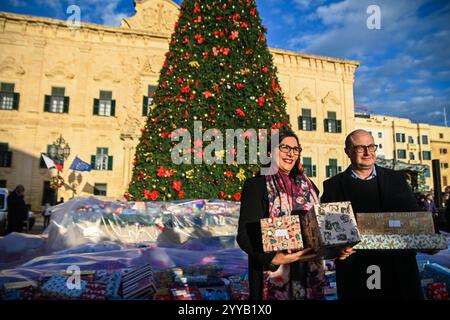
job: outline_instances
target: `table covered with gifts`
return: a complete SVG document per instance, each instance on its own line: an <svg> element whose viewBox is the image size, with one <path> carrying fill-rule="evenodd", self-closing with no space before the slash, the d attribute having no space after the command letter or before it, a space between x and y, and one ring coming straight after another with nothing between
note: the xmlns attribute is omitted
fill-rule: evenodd
<svg viewBox="0 0 450 320"><path fill-rule="evenodd" d="M238 246L235 240L240 207L238 202L215 200L199 200L168 202L123 202L90 197L75 199L53 207L51 223L42 235L35 235L12 233L0 239L0 299L8 300L29 299L39 300L66 299L107 300L114 299L205 300L239 300L248 298L247 256ZM434 255L418 254L418 261L425 293L429 299L447 299L450 282L450 250L444 250ZM325 260L327 284L325 290L326 299L336 299L336 283L333 260ZM449 240L450 234L445 234Z"/></svg>

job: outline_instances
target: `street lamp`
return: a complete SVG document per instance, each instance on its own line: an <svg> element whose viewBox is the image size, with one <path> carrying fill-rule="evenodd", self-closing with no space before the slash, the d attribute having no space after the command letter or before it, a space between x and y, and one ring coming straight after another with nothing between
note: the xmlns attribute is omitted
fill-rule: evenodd
<svg viewBox="0 0 450 320"><path fill-rule="evenodd" d="M69 157L70 153L70 148L68 144L61 135L60 136L53 144L49 146L49 150L48 151L50 158L51 158L57 162L58 164L63 165L64 161L65 160ZM59 191L55 190L54 195L54 201L56 205L58 197L58 192Z"/></svg>
<svg viewBox="0 0 450 320"><path fill-rule="evenodd" d="M49 157L55 160L60 164L63 164L64 160L65 160L69 157L70 153L70 148L68 144L61 135L60 136L53 144L49 146Z"/></svg>

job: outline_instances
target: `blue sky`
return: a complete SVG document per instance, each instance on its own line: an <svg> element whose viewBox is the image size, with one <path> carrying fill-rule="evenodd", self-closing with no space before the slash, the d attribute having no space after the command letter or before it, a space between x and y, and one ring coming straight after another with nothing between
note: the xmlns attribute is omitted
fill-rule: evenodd
<svg viewBox="0 0 450 320"><path fill-rule="evenodd" d="M416 122L444 125L443 108L447 107L447 118L450 124L450 23L450 3L446 1L406 0L338 0L334 1L316 0L256 0L263 23L268 29L268 42L271 47L348 59L358 60L361 64L356 73L355 86L355 104L368 107L373 113L407 117ZM66 19L66 8L71 4L77 4L81 9L81 21L110 25L119 25L121 18L134 15L133 0L75 0L69 1L47 0L0 0L0 10L4 11ZM376 5L380 8L381 29L368 29L366 22L370 14L366 12L369 5Z"/></svg>

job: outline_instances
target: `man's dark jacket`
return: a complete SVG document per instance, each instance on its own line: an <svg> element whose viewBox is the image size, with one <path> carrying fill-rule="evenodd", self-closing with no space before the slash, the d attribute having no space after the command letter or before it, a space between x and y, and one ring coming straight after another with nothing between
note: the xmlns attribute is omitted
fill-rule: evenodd
<svg viewBox="0 0 450 320"><path fill-rule="evenodd" d="M27 220L28 216L28 210L25 202L23 196L19 196L14 190L7 198L8 210L7 220L8 225L7 229L7 233L14 232L22 232L25 220Z"/></svg>
<svg viewBox="0 0 450 320"><path fill-rule="evenodd" d="M415 251L398 251L356 250L358 251L343 261L336 260L336 271L338 295L338 299L422 299L422 295ZM379 202L375 203L368 203L355 196L356 191L351 189L353 184L350 165L347 170L323 182L324 190L321 199L322 203L345 201L351 201L355 213L374 212L372 208L377 208L375 212L413 212L422 211L418 205L413 193L402 172L376 166ZM373 273L366 269L373 264L380 268L381 276L381 289L368 290L367 280Z"/></svg>

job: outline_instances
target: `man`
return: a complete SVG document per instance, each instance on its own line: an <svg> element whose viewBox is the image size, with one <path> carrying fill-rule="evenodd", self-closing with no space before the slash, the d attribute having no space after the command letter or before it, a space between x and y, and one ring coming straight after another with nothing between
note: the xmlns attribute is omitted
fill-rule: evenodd
<svg viewBox="0 0 450 320"><path fill-rule="evenodd" d="M7 200L8 208L7 222L8 222L7 230L7 234L14 232L22 232L24 223L28 218L28 209L24 200L24 195L25 189L22 185L18 185L13 192L9 195Z"/></svg>
<svg viewBox="0 0 450 320"><path fill-rule="evenodd" d="M418 205L411 189L407 183L403 173L375 165L377 144L375 146L373 137L366 130L355 130L347 136L345 143L345 151L351 162L350 166L343 172L325 181L323 195L321 199L322 203L344 201L351 201L354 213L383 212L393 212L422 211ZM339 299L423 299L420 283L420 279L414 251L392 251L358 250L353 254L341 255L345 259L336 261L336 275L338 295ZM368 266L377 265L380 269L381 288L369 290L366 282L373 272L368 272Z"/></svg>

